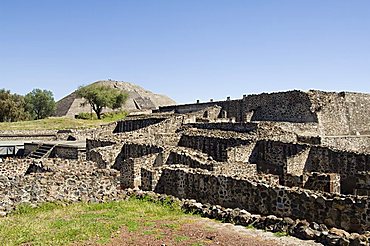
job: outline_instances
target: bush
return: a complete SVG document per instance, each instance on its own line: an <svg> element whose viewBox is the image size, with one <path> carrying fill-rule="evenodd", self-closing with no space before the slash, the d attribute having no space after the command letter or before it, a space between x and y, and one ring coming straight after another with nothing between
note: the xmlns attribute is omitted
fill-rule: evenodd
<svg viewBox="0 0 370 246"><path fill-rule="evenodd" d="M76 119L80 119L89 120L93 119L91 120L95 120L97 119L97 115L95 113L91 113L83 112L75 116Z"/></svg>
<svg viewBox="0 0 370 246"><path fill-rule="evenodd" d="M102 118L105 119L120 119L126 117L128 113L124 111L111 111L113 112L109 112L103 113Z"/></svg>

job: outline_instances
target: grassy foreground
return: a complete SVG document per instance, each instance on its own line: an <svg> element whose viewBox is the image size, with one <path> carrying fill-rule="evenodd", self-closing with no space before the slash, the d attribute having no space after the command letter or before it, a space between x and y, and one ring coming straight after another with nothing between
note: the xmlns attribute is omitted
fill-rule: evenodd
<svg viewBox="0 0 370 246"><path fill-rule="evenodd" d="M95 127L104 123L108 123L120 120L124 118L128 113L121 113L115 114L104 118L100 120L94 120L76 119L64 117L51 117L46 119L38 120L27 121L11 122L0 122L0 130L49 130L72 129L79 129Z"/></svg>
<svg viewBox="0 0 370 246"><path fill-rule="evenodd" d="M166 220L169 226L178 226L180 220L189 215L185 215L177 206L165 205L143 200L132 198L126 201L119 201L103 203L78 203L65 206L60 204L46 203L37 208L32 208L25 205L20 207L10 216L0 219L0 245L64 245L89 241L100 243L107 243L112 236L116 235L118 230L123 226L127 227L128 231L137 231L154 223L159 220Z"/></svg>

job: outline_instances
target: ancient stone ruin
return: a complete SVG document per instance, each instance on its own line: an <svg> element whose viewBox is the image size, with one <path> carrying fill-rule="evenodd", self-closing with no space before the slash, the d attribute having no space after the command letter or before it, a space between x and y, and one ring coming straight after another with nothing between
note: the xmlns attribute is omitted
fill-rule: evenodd
<svg viewBox="0 0 370 246"><path fill-rule="evenodd" d="M1 184L7 187L0 196L12 201L24 196L42 201L52 195L54 200L63 195L63 189L68 191L66 196L73 200L103 200L118 196L120 189L132 189L169 195L186 200L185 207L197 210L209 217L219 217L217 213L226 213L227 220L247 224L252 224L263 229L288 231L292 235L307 239L313 239L328 245L368 245L370 223L370 95L357 93L332 93L317 91L290 91L277 93L244 96L240 99L160 107L151 114L129 116L124 120L103 128L81 132L77 131L60 134L59 139L70 137L80 139L87 135L86 153L67 156L75 160L41 159L41 165L30 167L36 161L32 159L20 159L3 165L4 170L19 167L12 173L3 173ZM30 185L36 187L41 196L33 194ZM44 191L42 187L54 187L49 191ZM5 212L10 209L2 201ZM61 149L58 157L64 157ZM219 208L230 208L217 212ZM196 200L189 205L189 200ZM240 222L242 214L244 223ZM13 190L16 195L8 191Z"/></svg>
<svg viewBox="0 0 370 246"><path fill-rule="evenodd" d="M102 85L111 87L126 92L128 95L128 99L125 104L125 110L132 113L132 112L141 111L141 112L151 110L156 108L160 106L169 105L175 104L175 101L168 97L160 94L156 94L141 87L137 85L127 82L107 80L93 82L93 84L97 85ZM89 113L93 111L89 105L83 105L84 99L77 96L76 91L59 100L56 104L56 110L55 115L58 116L74 117L80 113L84 112ZM109 112L109 109L105 108L102 112Z"/></svg>

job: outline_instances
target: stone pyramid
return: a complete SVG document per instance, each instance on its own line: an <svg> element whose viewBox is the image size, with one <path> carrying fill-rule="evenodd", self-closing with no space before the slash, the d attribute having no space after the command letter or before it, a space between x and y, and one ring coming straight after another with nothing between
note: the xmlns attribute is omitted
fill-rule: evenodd
<svg viewBox="0 0 370 246"><path fill-rule="evenodd" d="M177 103L170 98L164 95L156 94L141 87L137 85L128 82L124 82L109 80L105 81L97 81L92 84L98 84L107 85L111 87L126 91L129 95L128 99L123 107L124 110L131 112L148 110L157 108L160 106L173 105ZM91 112L91 108L89 105L83 106L80 105L84 102L84 98L78 98L75 90L74 92L66 96L57 102L55 116L62 117L60 116L74 117L82 112ZM106 109L104 112L110 111Z"/></svg>

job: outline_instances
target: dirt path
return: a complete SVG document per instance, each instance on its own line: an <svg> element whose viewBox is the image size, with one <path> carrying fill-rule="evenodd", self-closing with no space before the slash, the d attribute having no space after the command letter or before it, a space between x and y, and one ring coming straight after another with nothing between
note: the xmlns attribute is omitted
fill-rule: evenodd
<svg viewBox="0 0 370 246"><path fill-rule="evenodd" d="M282 245L298 245L302 246L321 245L310 241L305 241L292 237L278 237L272 233L266 232L259 230L251 229L226 223L221 223L203 218L198 219L183 221L177 224L168 224L164 221L158 221L152 224L145 226L141 230L129 232L127 229L123 228L120 231L107 245L111 246L124 245L154 245L158 246L181 245L191 245L196 246L205 245L225 245L238 246L244 245L259 246Z"/></svg>

